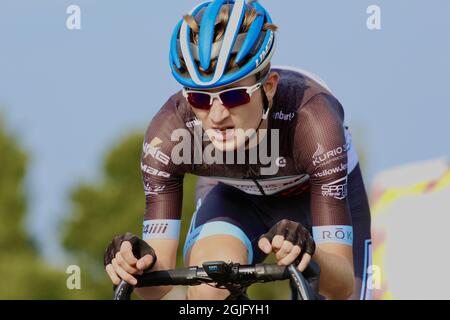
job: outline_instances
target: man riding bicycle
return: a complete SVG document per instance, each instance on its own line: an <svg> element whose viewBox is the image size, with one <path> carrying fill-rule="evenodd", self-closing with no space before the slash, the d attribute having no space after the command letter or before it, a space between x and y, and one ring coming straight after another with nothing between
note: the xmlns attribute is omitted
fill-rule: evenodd
<svg viewBox="0 0 450 320"><path fill-rule="evenodd" d="M286 67L272 67L270 62L275 50L277 29L266 10L257 1L234 0L213 0L200 4L181 20L174 30L170 48L170 65L175 78L184 89L173 95L153 118L146 132L141 162L146 201L143 237L155 252L140 258L133 254L133 243L137 240L136 236L125 235L116 237L108 248L105 257L106 272L116 286L122 279L133 285L137 283L134 276L148 270L174 269L179 239L184 174L189 173L199 176L196 192L197 205L184 247L184 256L186 265L201 265L205 261L231 261L244 264L262 262L270 252L274 252L279 265L296 264L302 272L312 259L321 266L320 294L329 299L366 298L365 274L370 256L370 211L357 157L344 121L344 109L322 81L306 72ZM187 299L226 299L230 294L227 290L201 285L188 288ZM170 287L136 288L137 295L147 299L160 299L170 291Z"/></svg>

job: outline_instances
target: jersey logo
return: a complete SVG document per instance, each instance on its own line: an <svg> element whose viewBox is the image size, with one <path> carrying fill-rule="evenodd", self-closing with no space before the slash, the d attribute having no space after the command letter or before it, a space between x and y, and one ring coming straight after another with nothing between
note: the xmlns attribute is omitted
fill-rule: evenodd
<svg viewBox="0 0 450 320"><path fill-rule="evenodd" d="M256 180L266 195L274 195L276 194L285 195L289 193L285 193L281 194L281 192L290 192L295 189L295 190L299 190L299 186L302 186L308 181L309 177L308 175L301 175L299 176L281 177L274 179L260 179ZM232 179L224 177L216 177L212 179L214 179L225 184L232 186L246 193L256 195L262 195L262 194L259 188L255 183L255 181L247 179ZM302 191L305 188L301 187Z"/></svg>
<svg viewBox="0 0 450 320"><path fill-rule="evenodd" d="M346 163L341 163L340 165L331 169L326 169L320 172L313 174L314 177L324 177L341 172L347 170L348 166Z"/></svg>
<svg viewBox="0 0 450 320"><path fill-rule="evenodd" d="M144 158L146 158L150 155L151 156L158 161L166 165L169 163L170 159L171 158L159 150L160 148L161 147L157 147L162 143L162 140L157 137L156 137L149 143L151 144L145 143L144 146Z"/></svg>
<svg viewBox="0 0 450 320"><path fill-rule="evenodd" d="M344 158L345 154L350 148L350 143L347 143L332 150L325 152L325 150L322 145L318 143L318 147L316 151L312 156L313 160L313 165L315 166L328 164L328 163L339 160Z"/></svg>
<svg viewBox="0 0 450 320"><path fill-rule="evenodd" d="M322 188L322 195L328 197L332 197L339 200L346 198L347 194L347 176L344 177L328 184L322 185L321 190Z"/></svg>
<svg viewBox="0 0 450 320"><path fill-rule="evenodd" d="M316 243L337 243L349 245L351 246L353 243L353 230L352 226L344 225L330 225L328 226L315 226L312 228L313 232L313 237Z"/></svg>
<svg viewBox="0 0 450 320"><path fill-rule="evenodd" d="M143 240L154 239L170 239L179 240L179 234L181 222L180 220L162 219L156 219L154 220L148 220L144 221L143 228Z"/></svg>
<svg viewBox="0 0 450 320"><path fill-rule="evenodd" d="M144 226L143 231L144 234L158 233L163 234L165 233L169 225L168 223L151 223L153 224L148 224Z"/></svg>
<svg viewBox="0 0 450 320"><path fill-rule="evenodd" d="M325 151L322 145L318 143L318 145L317 149L312 157L315 158L317 158L325 152Z"/></svg>
<svg viewBox="0 0 450 320"><path fill-rule="evenodd" d="M146 173L156 176L160 176L162 177L169 178L170 176L170 174L166 172L162 171L160 171L156 169L145 164L141 163L141 170Z"/></svg>
<svg viewBox="0 0 450 320"><path fill-rule="evenodd" d="M273 119L276 120L290 121L295 117L295 113L294 112L285 114L281 111L279 111L273 114Z"/></svg>
<svg viewBox="0 0 450 320"><path fill-rule="evenodd" d="M144 191L146 196L151 195L158 195L158 193L163 191L165 188L165 186L153 186L152 187L151 182L144 182Z"/></svg>
<svg viewBox="0 0 450 320"><path fill-rule="evenodd" d="M278 167L282 168L286 166L287 162L286 158L284 157L278 157L275 162Z"/></svg>
<svg viewBox="0 0 450 320"><path fill-rule="evenodd" d="M191 128L193 128L195 126L201 126L202 124L202 122L196 118L192 120L185 123L186 127Z"/></svg>

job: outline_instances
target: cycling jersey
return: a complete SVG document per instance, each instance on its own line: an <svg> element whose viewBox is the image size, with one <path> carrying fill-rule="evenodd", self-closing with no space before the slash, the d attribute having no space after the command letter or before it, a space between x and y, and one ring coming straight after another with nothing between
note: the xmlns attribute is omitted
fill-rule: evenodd
<svg viewBox="0 0 450 320"><path fill-rule="evenodd" d="M210 187L219 184L240 192L252 198L262 197L283 203L283 199L288 199L294 209L298 205L298 220L307 219L316 243L339 243L355 247L352 217L348 196L348 176L358 166L358 159L351 141L351 137L344 124L344 111L342 106L322 82L302 72L285 68L272 68L281 76L269 115L267 133L258 147L251 147L239 155L237 151L223 153L217 157L211 142L204 139L202 126L181 92L174 94L153 118L146 132L141 161L141 166L146 197L146 206L143 235L144 239L159 238L178 239L183 193L183 177L187 172L201 177L197 198L206 200ZM193 228L186 242L185 252L197 239L216 233L227 233L237 236L246 244L250 260L254 259L253 248L247 227L215 217L217 222L222 222L221 227L205 227L200 223L201 230ZM363 183L361 178L353 192L363 194L362 199L355 199L363 204L364 226L363 237L357 241L358 250L366 252L365 241L370 239L370 217ZM308 217L301 214L300 205L308 198ZM267 154L252 160L252 155L259 152L260 145L266 147ZM229 214L242 214L242 221L249 221L249 215L244 216L248 210ZM257 233L263 232L267 226L257 227ZM358 267L358 277L362 278L362 267ZM282 218L283 211L276 216ZM364 252L358 263L364 259ZM203 217L204 223L210 219ZM213 216L214 212L204 213Z"/></svg>
<svg viewBox="0 0 450 320"><path fill-rule="evenodd" d="M268 124L268 140L272 129L279 129L279 156L274 160L279 169L274 175L264 176L259 174L266 166L260 163L229 164L207 163L207 159L201 159L202 164L191 154L187 163L175 164L171 161L172 150L181 140L172 141L171 136L176 130L191 134L191 145L195 143L194 131L197 126L201 125L185 99L180 92L171 97L153 119L146 133L142 163L142 171L146 190L147 206L145 219L179 219L181 214L182 190L183 177L186 173L209 177L233 186L251 194L277 194L287 196L310 190L313 206L312 211L314 223L318 225L335 224L350 224L345 198L347 173L355 167L357 159L348 159L349 151L353 151L349 136L344 128L344 112L340 103L323 87L311 79L297 72L278 69L273 69L281 75L277 90ZM201 141L203 147L196 149L204 150L210 145L210 141Z"/></svg>

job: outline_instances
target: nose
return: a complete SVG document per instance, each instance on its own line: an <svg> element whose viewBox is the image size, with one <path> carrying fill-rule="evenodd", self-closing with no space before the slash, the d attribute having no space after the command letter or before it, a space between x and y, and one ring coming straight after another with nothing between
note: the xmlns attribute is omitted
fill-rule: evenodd
<svg viewBox="0 0 450 320"><path fill-rule="evenodd" d="M230 114L228 110L228 109L223 106L219 99L215 98L213 100L212 106L209 113L209 117L212 123L216 124L220 124L222 122L231 115Z"/></svg>

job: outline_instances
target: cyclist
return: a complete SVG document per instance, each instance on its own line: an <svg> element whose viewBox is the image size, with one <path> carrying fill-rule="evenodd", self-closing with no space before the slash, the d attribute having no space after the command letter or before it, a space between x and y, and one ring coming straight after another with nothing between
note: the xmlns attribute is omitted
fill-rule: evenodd
<svg viewBox="0 0 450 320"><path fill-rule="evenodd" d="M321 80L307 72L285 67L272 67L270 63L276 44L276 27L264 7L257 2L213 0L198 5L176 25L170 45L170 64L174 77L184 88L168 100L152 120L146 132L141 161L141 166L146 199L143 238L155 251L137 260L131 244L138 238L129 234L116 237L105 253L106 270L114 285L123 279L131 284L137 283L134 276L149 268L156 270L174 268L178 246L184 174L189 173L199 176L196 192L197 205L184 247L185 264L200 265L205 261L220 260L247 263L261 263L270 252L274 252L279 265L295 263L302 272L313 258L321 267L320 293L328 299L366 298L365 273L370 256L370 211L357 156L344 120L343 107ZM229 291L202 285L188 288L188 299L226 299ZM146 299L160 299L170 291L170 287L136 288L137 294Z"/></svg>

